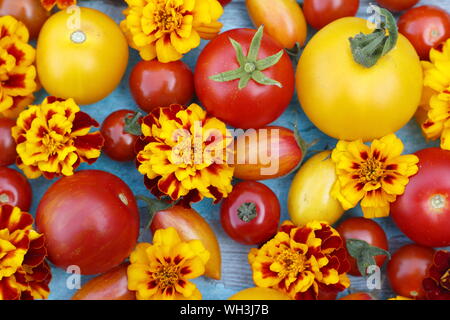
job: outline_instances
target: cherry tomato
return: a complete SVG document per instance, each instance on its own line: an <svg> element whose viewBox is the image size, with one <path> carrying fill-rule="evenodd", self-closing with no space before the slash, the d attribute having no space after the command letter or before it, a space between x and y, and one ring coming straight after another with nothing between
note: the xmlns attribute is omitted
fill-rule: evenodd
<svg viewBox="0 0 450 320"><path fill-rule="evenodd" d="M19 172L13 169L5 167L0 167L0 205L7 204L19 207L23 211L28 212L30 208L32 199L32 191L31 186L28 180Z"/></svg>
<svg viewBox="0 0 450 320"><path fill-rule="evenodd" d="M377 0L378 3L385 8L391 11L401 11L406 10L412 7L417 4L420 0Z"/></svg>
<svg viewBox="0 0 450 320"><path fill-rule="evenodd" d="M386 250L388 250L388 241L385 233L381 226L373 220L360 217L352 217L341 223L336 229L345 240L352 239L362 240L373 246ZM351 269L348 273L355 276L362 276L358 269L357 264L355 259L349 255L349 261L351 265ZM377 264L380 268L386 260L386 255L379 255L374 257Z"/></svg>
<svg viewBox="0 0 450 320"><path fill-rule="evenodd" d="M450 16L446 11L434 6L419 6L421 7L412 8L401 16L398 22L399 32L409 39L422 60L428 60L430 50L450 37Z"/></svg>
<svg viewBox="0 0 450 320"><path fill-rule="evenodd" d="M391 287L395 293L401 296L412 298L422 299L426 296L422 287L422 282L427 275L428 270L432 263L434 254L434 249L414 244L410 244L402 247L392 255L392 257L387 266L387 274Z"/></svg>
<svg viewBox="0 0 450 320"><path fill-rule="evenodd" d="M139 107L146 112L150 112L155 108L162 107L166 107L172 104L177 104L186 105L193 99L194 89L193 73L186 64L181 61L177 61L168 63L163 63L156 60L150 61L141 61L136 64L131 73L129 81L131 93Z"/></svg>
<svg viewBox="0 0 450 320"><path fill-rule="evenodd" d="M340 298L339 300L375 300L373 296L371 294L364 292L355 292L357 293L353 293Z"/></svg>
<svg viewBox="0 0 450 320"><path fill-rule="evenodd" d="M255 34L255 30L241 28L228 31L221 34L207 44L198 59L194 75L196 92L198 97L208 112L230 125L240 128L259 128L270 123L278 118L288 106L294 93L294 71L289 57L285 52L277 63L262 71L265 76L279 82L282 87L274 85L262 85L251 79L244 88L240 89L238 85L240 81L238 79L222 82L210 79L211 76L216 76L221 73L240 68L233 45L230 41L230 38L241 44L245 56L247 56L251 42ZM262 59L275 54L284 49L265 33L262 39L259 50L258 59ZM250 63L247 70L255 70L255 65Z"/></svg>
<svg viewBox="0 0 450 320"><path fill-rule="evenodd" d="M303 9L307 22L314 28L318 30L322 28L326 25L337 19L350 16L355 16L358 10L359 6L359 0L304 0Z"/></svg>
<svg viewBox="0 0 450 320"><path fill-rule="evenodd" d="M36 224L39 231L45 233L49 260L58 267L65 268L71 265L77 265L80 269L81 274L95 274L105 272L116 266L129 256L136 244L139 231L139 212L133 194L127 185L119 178L107 172L95 170L87 170L77 172L71 176L61 178L48 189L41 200L37 209Z"/></svg>
<svg viewBox="0 0 450 320"><path fill-rule="evenodd" d="M134 135L125 132L124 129L125 123L124 119L127 117L132 117L135 113L130 110L119 110L110 114L104 121L101 128L101 133L105 140L103 150L111 159L118 161L129 161L134 159L136 154L134 147L138 137Z"/></svg>
<svg viewBox="0 0 450 320"><path fill-rule="evenodd" d="M415 153L419 158L419 170L417 174L410 178L405 190L404 194L398 197L395 202L391 204L391 215L395 223L403 233L416 243L432 247L450 246L450 151L443 150L439 148L427 148Z"/></svg>
<svg viewBox="0 0 450 320"><path fill-rule="evenodd" d="M221 223L225 231L231 238L240 243L248 245L256 244L260 244L268 240L276 234L280 218L280 204L276 195L270 188L258 182L250 181L243 181L234 186L233 190L223 202L221 208Z"/></svg>
<svg viewBox="0 0 450 320"><path fill-rule="evenodd" d="M6 118L0 118L0 166L8 166L16 162L17 155L16 148L16 144L11 134L11 128L17 124L14 120Z"/></svg>
<svg viewBox="0 0 450 320"><path fill-rule="evenodd" d="M23 22L27 27L29 31L31 39L36 39L44 23L50 15L50 12L46 11L41 4L41 0L0 0L0 16L10 15Z"/></svg>

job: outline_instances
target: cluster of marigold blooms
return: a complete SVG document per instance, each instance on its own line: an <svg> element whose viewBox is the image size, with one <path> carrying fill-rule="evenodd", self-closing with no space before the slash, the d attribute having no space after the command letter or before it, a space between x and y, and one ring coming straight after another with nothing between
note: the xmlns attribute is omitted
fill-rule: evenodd
<svg viewBox="0 0 450 320"><path fill-rule="evenodd" d="M17 144L17 165L30 180L43 176L48 179L71 175L82 162L92 164L100 155L104 140L99 132L90 131L99 124L80 108L73 99L64 100L49 96L39 105L30 105L37 87L34 63L34 50L28 43L28 32L23 24L9 16L0 18L0 69L1 81L0 116L17 117L17 123L11 132ZM142 134L136 145L138 171L143 175L145 185L154 196L189 205L206 197L217 203L232 191L233 167L223 160L233 156L232 136L223 122L209 115L198 104L187 106L175 105L155 110L140 120ZM272 288L286 293L293 299L318 299L320 292L337 293L349 287L350 281L346 274L350 267L344 242L338 232L325 222L313 221L301 227L285 220L275 236L259 248L251 249L248 256L255 284L260 287ZM389 204L403 193L410 177L418 171L418 158L414 155L403 155L403 143L393 133L367 145L360 141L339 141L332 153L332 159L336 166L337 180L331 192L347 211L360 203L366 218L386 217L389 213ZM217 0L126 0L128 7L124 12L126 19L120 24L132 48L137 49L144 60L157 59L162 62L178 61L186 53L200 44L200 38L211 39L221 30L222 24L218 20L224 11ZM209 253L199 240L182 242L175 229L169 228L156 231L152 243L140 243L132 253L128 270L128 285L138 299L201 299L201 293L190 280L204 274ZM0 299L46 298L49 292L50 270L45 260L44 236L32 230L32 216L18 209L5 205L0 208ZM445 45L431 52L431 62L425 64L425 89L429 94L423 105L428 111L426 120L422 126L424 134L430 139L440 138L443 149L450 149L447 137L450 125L450 79L449 75L450 45L450 40ZM425 288L433 296L444 292L433 279L440 279L440 274L450 266L450 253L440 251L435 258L435 262ZM203 152L211 137L208 132L221 133L221 140L214 142L221 147L217 155ZM190 156L183 156L183 150L174 150L185 143L203 154L203 160L200 164ZM56 5L61 9L77 2L73 0L40 0L49 11ZM199 120L203 125L202 137L196 137L194 125ZM179 130L190 134L172 135Z"/></svg>

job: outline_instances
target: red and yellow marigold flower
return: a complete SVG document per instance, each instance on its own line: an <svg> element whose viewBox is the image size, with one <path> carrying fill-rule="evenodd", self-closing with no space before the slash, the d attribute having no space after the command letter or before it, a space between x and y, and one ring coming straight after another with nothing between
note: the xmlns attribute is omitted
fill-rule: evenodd
<svg viewBox="0 0 450 320"><path fill-rule="evenodd" d="M156 231L153 239L153 244L145 243L140 243L132 253L130 257L130 265L128 268L128 286L129 290L136 291L136 297L140 300L200 300L202 297L200 292L195 285L188 280L204 275L206 262L209 260L210 254L205 248L200 240L193 240L186 242L182 242L177 232L173 227L165 229L160 229Z"/></svg>
<svg viewBox="0 0 450 320"><path fill-rule="evenodd" d="M393 134L374 140L370 146L364 144L361 140L349 142L340 140L332 153L332 159L336 166L337 179L331 191L332 196L339 200L345 210L353 208L361 201L361 208L366 218L376 218L389 216L391 202L395 201L397 196L403 194L410 177L418 172L418 157L414 155L401 155L404 147L402 141Z"/></svg>
<svg viewBox="0 0 450 320"><path fill-rule="evenodd" d="M36 70L34 66L35 56L35 49L28 44L29 34L25 25L11 16L0 17L0 116L14 118L29 104L34 100L33 92L37 91L36 76Z"/></svg>
<svg viewBox="0 0 450 320"><path fill-rule="evenodd" d="M73 5L75 5L77 4L77 0L40 0L43 7L48 11L51 11L56 5L60 10L65 9Z"/></svg>
<svg viewBox="0 0 450 320"><path fill-rule="evenodd" d="M343 241L338 232L325 222L312 221L304 226L296 227L291 221L285 221L276 235L259 249L253 248L247 256L253 272L253 279L256 285L260 287L272 288L286 293L294 299L301 300L318 298L319 291L337 293L347 288L351 284L346 274L350 267Z"/></svg>
<svg viewBox="0 0 450 320"><path fill-rule="evenodd" d="M423 287L425 291L427 299L434 300L450 300L450 252L444 250L440 250L435 253L433 260L433 263L430 268L428 272L429 276L423 280Z"/></svg>
<svg viewBox="0 0 450 320"><path fill-rule="evenodd" d="M148 189L157 197L169 196L173 200L177 200L183 197L183 201L187 203L201 201L203 197L212 198L217 202L228 195L232 188L231 182L234 170L226 161L234 156L232 146L233 138L223 122L214 117L210 117L200 106L193 104L186 108L180 105L173 105L163 108L158 108L142 119L141 128L143 134L137 142L137 163L139 172L145 176L144 181Z"/></svg>
<svg viewBox="0 0 450 320"><path fill-rule="evenodd" d="M53 97L47 97L41 105L33 105L19 114L16 126L12 128L12 135L16 142L18 155L17 164L29 179L39 178L42 174L50 180L56 176L70 176L79 165L84 162L91 164L99 158L104 139L99 132L89 133L91 127L99 127L98 123L87 114L81 111L73 99L64 100Z"/></svg>
<svg viewBox="0 0 450 320"><path fill-rule="evenodd" d="M17 300L46 299L50 291L48 286L51 279L50 267L45 260L47 253L44 243L44 236L32 229L33 219L29 213L23 212L17 207L5 204L0 207L0 300Z"/></svg>
<svg viewBox="0 0 450 320"><path fill-rule="evenodd" d="M223 13L223 8L217 0L125 0L129 7L124 12L126 19L121 23L121 27L128 39L130 46L140 52L141 57L145 60L151 60L156 58L160 61L165 63L181 59L184 54L199 46L201 38L206 39L212 39L220 32L222 25L218 20Z"/></svg>

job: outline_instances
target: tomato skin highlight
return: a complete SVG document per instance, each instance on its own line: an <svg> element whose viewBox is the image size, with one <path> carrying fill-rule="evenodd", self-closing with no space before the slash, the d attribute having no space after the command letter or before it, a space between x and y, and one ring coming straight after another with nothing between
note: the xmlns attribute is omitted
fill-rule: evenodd
<svg viewBox="0 0 450 320"><path fill-rule="evenodd" d="M303 7L305 17L307 21L311 26L317 30L321 29L328 24L340 18L352 16L355 16L358 10L359 6L359 0L304 0Z"/></svg>
<svg viewBox="0 0 450 320"><path fill-rule="evenodd" d="M36 223L38 231L45 234L49 260L58 267L65 268L71 265L78 265L82 274L89 275L103 273L118 265L127 258L136 245L139 231L139 211L133 194L127 185L119 178L107 172L96 170L84 170L77 172L72 176L62 178L52 185L43 196L37 208Z"/></svg>
<svg viewBox="0 0 450 320"><path fill-rule="evenodd" d="M412 7L417 4L420 0L377 0L378 3L383 7L391 11L401 11L406 10Z"/></svg>
<svg viewBox="0 0 450 320"><path fill-rule="evenodd" d="M13 206L19 207L22 211L29 212L31 206L32 196L32 189L30 184L26 177L19 172L13 169L5 167L0 167L0 205L5 204L9 204Z"/></svg>
<svg viewBox="0 0 450 320"><path fill-rule="evenodd" d="M419 244L432 247L450 246L450 151L443 150L439 148L426 148L415 153L419 158L419 171L416 175L411 177L403 195L397 197L396 201L391 204L391 215L398 228L410 239Z"/></svg>
<svg viewBox="0 0 450 320"><path fill-rule="evenodd" d="M8 166L16 162L17 155L16 148L16 144L11 133L11 129L17 124L14 120L6 118L0 118L0 166Z"/></svg>

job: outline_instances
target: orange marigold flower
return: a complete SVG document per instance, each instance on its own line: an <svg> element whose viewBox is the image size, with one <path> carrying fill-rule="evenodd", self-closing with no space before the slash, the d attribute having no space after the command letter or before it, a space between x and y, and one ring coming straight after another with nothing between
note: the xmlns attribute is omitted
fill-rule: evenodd
<svg viewBox="0 0 450 320"><path fill-rule="evenodd" d="M44 236L32 229L33 219L29 213L23 212L17 207L5 204L0 207L0 300L17 300L46 299L50 291L48 286L51 279L50 267L45 260L47 253L44 243Z"/></svg>
<svg viewBox="0 0 450 320"><path fill-rule="evenodd" d="M271 288L287 293L294 299L301 300L318 298L319 291L336 293L342 291L351 284L346 274L350 267L343 241L338 232L325 222L312 221L304 226L297 227L290 221L284 221L276 235L259 249L252 248L249 254L248 259L253 271L253 280L257 286Z"/></svg>
<svg viewBox="0 0 450 320"><path fill-rule="evenodd" d="M51 11L54 7L56 5L60 10L65 9L73 5L75 5L77 4L77 0L40 0L42 5L47 11Z"/></svg>
<svg viewBox="0 0 450 320"><path fill-rule="evenodd" d="M418 172L418 157L414 155L401 155L404 147L402 141L392 133L378 140L374 140L370 147L366 145L360 140L349 142L340 140L332 153L332 159L336 166L337 179L331 191L332 196L339 200L345 210L355 207L361 199L362 212L366 218L388 217L390 209L390 203L396 200L397 195L403 194L410 177Z"/></svg>
<svg viewBox="0 0 450 320"><path fill-rule="evenodd" d="M142 119L141 129L143 134L137 142L137 163L139 172L145 176L144 180L147 187L158 198L168 195L174 201L184 196L183 202L187 203L200 201L204 197L212 198L217 202L228 195L232 188L231 181L233 176L234 168L228 165L228 159L232 159L233 151L232 144L233 138L223 122L214 117L210 117L200 106L193 104L186 108L180 105L173 105L163 108L158 108Z"/></svg>
<svg viewBox="0 0 450 320"><path fill-rule="evenodd" d="M104 140L99 132L89 133L91 127L99 127L98 123L87 114L81 111L73 99L64 100L53 97L47 97L41 105L33 105L19 114L16 126L12 128L12 135L16 142L18 155L17 164L24 172L27 177L31 179L37 178L43 174L46 178L51 179L58 175L70 176L81 162L94 163L100 155Z"/></svg>
<svg viewBox="0 0 450 320"><path fill-rule="evenodd" d="M199 46L201 38L206 39L212 39L220 32L222 25L218 20L223 13L223 8L217 0L125 0L129 7L124 12L126 19L121 23L121 27L125 34L131 47L138 50L141 56L145 60L151 60L155 58L164 63L174 61L181 59L184 54Z"/></svg>
<svg viewBox="0 0 450 320"><path fill-rule="evenodd" d="M128 286L129 290L136 291L136 297L140 300L200 300L202 297L200 292L190 280L198 277L204 274L207 261L209 260L210 254L205 248L200 240L193 240L186 242L181 241L176 229L171 227L166 229L160 229L156 231L153 240L153 244L145 243L138 244L135 250L131 253L130 260L130 265L127 272L128 276Z"/></svg>
<svg viewBox="0 0 450 320"><path fill-rule="evenodd" d="M428 277L423 280L423 288L426 294L427 299L432 300L450 300L450 252L445 250L438 250L434 255L433 259L433 263L430 267L428 271Z"/></svg>

